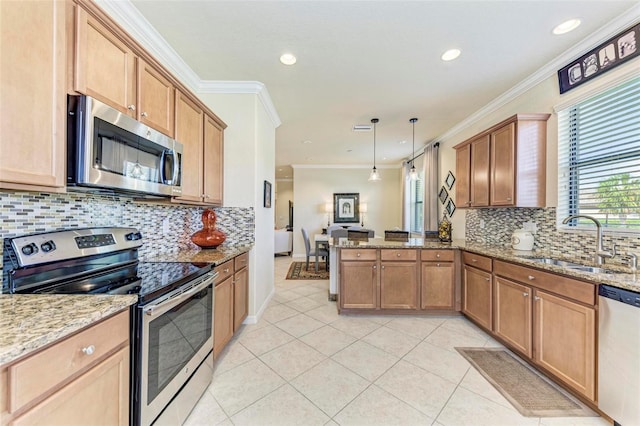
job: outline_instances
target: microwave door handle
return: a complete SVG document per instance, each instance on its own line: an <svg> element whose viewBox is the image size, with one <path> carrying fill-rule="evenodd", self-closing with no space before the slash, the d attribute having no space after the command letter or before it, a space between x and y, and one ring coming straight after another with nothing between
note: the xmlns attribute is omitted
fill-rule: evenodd
<svg viewBox="0 0 640 426"><path fill-rule="evenodd" d="M173 160L173 171L171 185L176 185L177 183L178 175L180 171L179 170L180 164L179 166L178 153L174 150L172 150L173 156L172 154Z"/></svg>
<svg viewBox="0 0 640 426"><path fill-rule="evenodd" d="M166 149L162 152L160 161L161 165L160 169L161 173L160 179L162 184L173 185L175 180L176 158L174 151L170 149ZM165 173L165 168L166 158L169 153L173 153L173 157L172 172L173 172L171 181L167 181Z"/></svg>

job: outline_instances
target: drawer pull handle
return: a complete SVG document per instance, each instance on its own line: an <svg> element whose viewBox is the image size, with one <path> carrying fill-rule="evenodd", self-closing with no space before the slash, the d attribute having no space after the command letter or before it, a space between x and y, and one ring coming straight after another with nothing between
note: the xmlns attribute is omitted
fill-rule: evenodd
<svg viewBox="0 0 640 426"><path fill-rule="evenodd" d="M402 255L399 253L397 253L397 257L400 257Z"/></svg>
<svg viewBox="0 0 640 426"><path fill-rule="evenodd" d="M362 255L359 253L357 253L357 257L360 257Z"/></svg>
<svg viewBox="0 0 640 426"><path fill-rule="evenodd" d="M436 254L436 258L440 258L440 254L438 254L440 253Z"/></svg>
<svg viewBox="0 0 640 426"><path fill-rule="evenodd" d="M225 268L223 272L226 273L230 272L229 271L229 268Z"/></svg>
<svg viewBox="0 0 640 426"><path fill-rule="evenodd" d="M89 356L93 354L95 351L95 346L93 345L89 345L89 346L82 348L82 352L87 355Z"/></svg>
<svg viewBox="0 0 640 426"><path fill-rule="evenodd" d="M470 260L474 263L477 262L477 259L472 259Z"/></svg>
<svg viewBox="0 0 640 426"><path fill-rule="evenodd" d="M529 275L528 278L530 280L535 280L535 277L531 275Z"/></svg>
<svg viewBox="0 0 640 426"><path fill-rule="evenodd" d="M529 294L527 292L523 292L523 296L526 297L528 297Z"/></svg>

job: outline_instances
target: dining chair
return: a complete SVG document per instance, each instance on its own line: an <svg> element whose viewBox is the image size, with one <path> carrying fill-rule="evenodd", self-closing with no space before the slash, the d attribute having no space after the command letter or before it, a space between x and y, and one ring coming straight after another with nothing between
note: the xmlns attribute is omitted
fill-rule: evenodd
<svg viewBox="0 0 640 426"><path fill-rule="evenodd" d="M316 256L315 249L311 251L311 246L308 234L305 228L301 228L302 233L304 241L306 254L306 271L309 267L309 260L311 256ZM319 248L318 251L318 255L326 259L325 267L327 271L329 266L328 264L329 252L327 245L325 249Z"/></svg>

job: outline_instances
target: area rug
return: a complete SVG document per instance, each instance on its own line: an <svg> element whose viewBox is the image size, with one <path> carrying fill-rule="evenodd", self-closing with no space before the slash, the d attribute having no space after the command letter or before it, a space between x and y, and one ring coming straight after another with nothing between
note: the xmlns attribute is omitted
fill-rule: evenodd
<svg viewBox="0 0 640 426"><path fill-rule="evenodd" d="M523 416L532 417L597 417L597 414L558 386L537 372L523 361L516 358L506 350L498 348L461 348L454 348L473 365Z"/></svg>
<svg viewBox="0 0 640 426"><path fill-rule="evenodd" d="M305 269L306 265L306 262L299 262L295 261L297 262L292 262L288 271L286 278L288 280L329 280L329 271L325 271L325 262L318 262L318 272L315 272L315 262L310 261L308 271Z"/></svg>

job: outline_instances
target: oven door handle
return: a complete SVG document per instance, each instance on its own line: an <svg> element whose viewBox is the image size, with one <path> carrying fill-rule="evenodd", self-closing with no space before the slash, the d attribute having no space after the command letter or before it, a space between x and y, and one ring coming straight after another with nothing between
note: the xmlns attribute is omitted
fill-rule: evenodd
<svg viewBox="0 0 640 426"><path fill-rule="evenodd" d="M196 284L188 290L180 292L174 295L169 295L158 303L143 308L143 311L146 315L151 316L165 312L177 305L195 293L207 287L213 283L218 274L217 272L210 272L203 276L200 283Z"/></svg>

